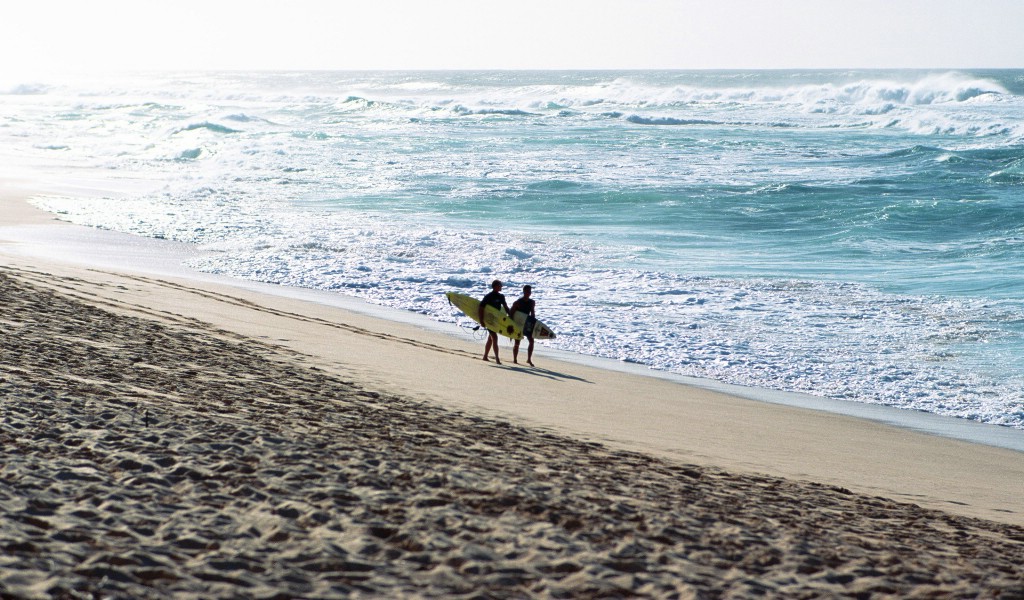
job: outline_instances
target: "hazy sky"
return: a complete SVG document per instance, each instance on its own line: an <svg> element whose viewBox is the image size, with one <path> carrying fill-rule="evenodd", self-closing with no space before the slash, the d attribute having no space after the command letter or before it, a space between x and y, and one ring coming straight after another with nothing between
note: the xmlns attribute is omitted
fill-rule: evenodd
<svg viewBox="0 0 1024 600"><path fill-rule="evenodd" d="M783 68L1024 67L1024 0L535 0L496 2L488 0L381 0L335 1L187 0L165 1L130 0L18 0L4 4L0 26L0 76L61 71L141 69L270 69L677 68Z"/></svg>

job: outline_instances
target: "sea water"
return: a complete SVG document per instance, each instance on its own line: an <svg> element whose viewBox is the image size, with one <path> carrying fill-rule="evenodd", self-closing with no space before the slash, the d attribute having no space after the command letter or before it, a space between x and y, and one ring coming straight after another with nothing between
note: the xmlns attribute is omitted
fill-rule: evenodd
<svg viewBox="0 0 1024 600"><path fill-rule="evenodd" d="M9 173L112 191L38 198L37 204L77 223L194 244L202 250L192 267L246 279L334 291L463 326L469 322L444 300L448 290L483 296L493 279L503 279L510 302L523 284L533 285L539 317L559 333L552 347L740 385L882 404L1024 429L1024 71L395 72L155 73L74 81L24 81L0 83L0 153Z"/></svg>

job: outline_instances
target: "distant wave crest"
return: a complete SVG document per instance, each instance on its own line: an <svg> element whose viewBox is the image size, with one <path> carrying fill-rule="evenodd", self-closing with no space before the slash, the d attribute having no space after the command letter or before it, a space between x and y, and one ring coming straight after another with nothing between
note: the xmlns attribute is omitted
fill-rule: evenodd
<svg viewBox="0 0 1024 600"><path fill-rule="evenodd" d="M480 109L470 109L463 106L457 106L452 109L456 114L465 116L472 115L480 115L519 116L530 116L534 114L520 109L494 109L490 108Z"/></svg>
<svg viewBox="0 0 1024 600"><path fill-rule="evenodd" d="M645 117L637 115L630 115L626 120L634 124L647 125L674 125L678 126L695 125L723 125L724 123L712 120L700 119L685 119L666 117Z"/></svg>
<svg viewBox="0 0 1024 600"><path fill-rule="evenodd" d="M965 102L988 96L997 96L1010 94L1005 87L994 81L978 78L954 72L923 76L913 81L903 81L892 79L865 79L848 83L808 84L790 87L775 87L699 88L677 87L668 95L663 94L657 99L661 102L688 103L795 103L810 106L830 104L856 106L875 113L887 111L898 105L926 105L953 102Z"/></svg>
<svg viewBox="0 0 1024 600"><path fill-rule="evenodd" d="M175 133L179 133L204 129L217 133L228 134L239 133L240 131L216 123L206 122L201 122L188 125L177 130Z"/></svg>
<svg viewBox="0 0 1024 600"><path fill-rule="evenodd" d="M821 100L833 100L850 104L867 104L873 107L890 107L894 104L899 105L927 105L952 102L966 102L983 96L1008 94L1007 89L995 82L973 78L955 73L948 73L939 75L928 76L913 82L877 81L864 81L842 86L822 88Z"/></svg>
<svg viewBox="0 0 1024 600"><path fill-rule="evenodd" d="M1024 158L1012 162L1006 167L990 174L989 178L994 181L1006 183L1024 183Z"/></svg>
<svg viewBox="0 0 1024 600"><path fill-rule="evenodd" d="M48 93L50 89L49 85L38 83L22 83L6 88L0 87L0 95L43 95Z"/></svg>
<svg viewBox="0 0 1024 600"><path fill-rule="evenodd" d="M585 109L597 106L633 107L648 110L666 108L769 104L802 105L809 111L832 112L861 112L865 114L884 114L900 106L920 106L978 101L1012 94L999 82L958 72L919 75L915 78L901 79L886 74L874 79L868 73L864 78L845 82L837 80L781 85L783 80L744 83L740 85L709 82L705 85L680 84L668 86L642 82L626 76L598 84L582 86L530 86L512 89L512 95L516 104L535 107L539 110ZM479 102L494 102L494 97L479 98L461 96L455 109L476 112L465 108ZM605 109L602 114L613 112Z"/></svg>

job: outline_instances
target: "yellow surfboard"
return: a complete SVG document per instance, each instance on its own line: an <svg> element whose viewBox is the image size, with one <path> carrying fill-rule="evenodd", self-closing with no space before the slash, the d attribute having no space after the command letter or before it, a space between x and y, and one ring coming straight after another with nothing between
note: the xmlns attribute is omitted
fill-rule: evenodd
<svg viewBox="0 0 1024 600"><path fill-rule="evenodd" d="M484 323L479 322L479 310L480 300L458 292L447 292L446 295L449 301L476 322L482 325L489 330L514 340L519 340L523 338L523 331L521 326L516 324L503 310L490 306L486 306L484 312Z"/></svg>

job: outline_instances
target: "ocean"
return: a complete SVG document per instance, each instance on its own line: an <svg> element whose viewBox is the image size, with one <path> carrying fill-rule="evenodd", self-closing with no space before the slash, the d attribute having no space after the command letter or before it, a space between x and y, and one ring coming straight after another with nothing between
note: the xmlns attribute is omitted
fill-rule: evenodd
<svg viewBox="0 0 1024 600"><path fill-rule="evenodd" d="M206 272L356 296L376 304L422 313L456 328L470 324L443 297L449 289L482 296L493 279L502 279L511 304L523 284L533 285L538 316L560 334L546 346L726 383L929 412L1024 430L1024 71L842 71L411 72L147 73L78 80L0 81L0 153L7 175L76 186L82 193L37 197L34 203L75 223L193 244L201 251L189 266Z"/></svg>

